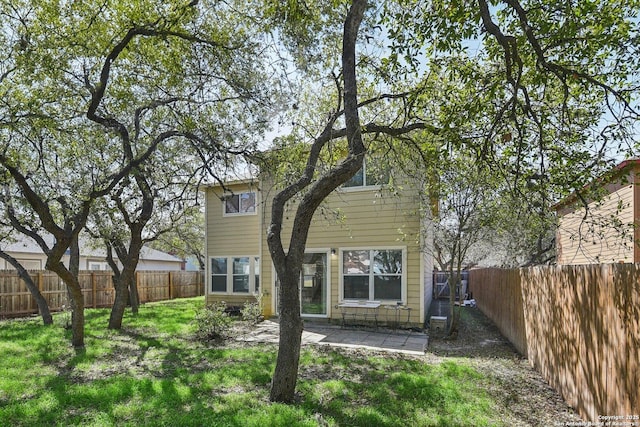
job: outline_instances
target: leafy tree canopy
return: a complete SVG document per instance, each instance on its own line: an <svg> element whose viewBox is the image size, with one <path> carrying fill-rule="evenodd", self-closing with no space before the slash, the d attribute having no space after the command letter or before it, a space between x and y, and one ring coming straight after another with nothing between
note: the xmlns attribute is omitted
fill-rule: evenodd
<svg viewBox="0 0 640 427"><path fill-rule="evenodd" d="M20 1L0 4L0 40L5 48L0 59L0 158L5 186L4 203L13 213L13 226L36 240L48 256L47 267L56 270L72 291L74 346L82 347L83 302L77 281L78 259L77 240L97 200L119 193L121 206L132 210L130 218L135 218L139 205L128 177L133 178L139 190L156 196L161 192L168 198L181 191L165 181L150 182L151 161L155 172L161 169L165 178L174 177L176 161L161 162L157 151L164 150L183 161L200 159L200 170L215 174L218 167L254 146L265 125L272 100L269 79L274 71L267 67L268 56L259 28L241 12L247 3L207 1L148 1L60 2ZM41 237L44 230L56 237L53 247L48 247ZM71 260L67 268L59 260L71 246ZM186 175L193 180L196 172L185 169Z"/></svg>
<svg viewBox="0 0 640 427"><path fill-rule="evenodd" d="M417 1L385 2L384 20L390 24L391 54L387 63L390 70L422 72L424 90L419 97L425 116L441 129L448 144L465 144L475 151L479 160L489 163L521 192L525 186L544 185L555 199L577 188L624 156L633 155L637 149L637 135L633 133L638 119L638 3L634 2L547 2L511 0L490 2L482 0L457 4L441 1L429 2Z"/></svg>

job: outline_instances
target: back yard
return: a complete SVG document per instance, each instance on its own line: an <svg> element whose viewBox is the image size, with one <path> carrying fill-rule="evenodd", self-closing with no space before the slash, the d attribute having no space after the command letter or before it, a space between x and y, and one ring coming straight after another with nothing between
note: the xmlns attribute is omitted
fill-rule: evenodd
<svg viewBox="0 0 640 427"><path fill-rule="evenodd" d="M300 397L297 404L289 406L269 403L269 383L275 361L276 347L272 344L248 343L231 340L222 344L200 343L195 340L193 318L203 301L203 297L145 304L137 318L125 318L125 329L118 332L106 330L108 309L87 310L86 352L78 355L70 348L68 333L61 325L66 321L65 314L57 314L56 327L44 328L36 319L0 321L0 425L167 426L219 425L224 426L410 425L415 426L543 426L578 420L563 402L513 350L477 310L464 311L461 335L457 341L432 340L427 354L422 357L365 350L307 346L303 350L298 388Z"/></svg>

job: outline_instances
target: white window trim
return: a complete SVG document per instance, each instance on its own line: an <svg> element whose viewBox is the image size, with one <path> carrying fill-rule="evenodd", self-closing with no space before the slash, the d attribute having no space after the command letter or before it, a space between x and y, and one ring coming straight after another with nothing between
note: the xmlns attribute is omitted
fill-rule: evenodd
<svg viewBox="0 0 640 427"><path fill-rule="evenodd" d="M210 256L208 262L207 267L208 271L207 282L207 294L215 294L219 295L228 294L229 286L229 257L220 255L221 256ZM212 291L212 279L213 273L211 269L211 261L215 258L222 258L226 259L227 264L226 281L226 289L224 292L218 291Z"/></svg>
<svg viewBox="0 0 640 427"><path fill-rule="evenodd" d="M259 278L260 276L260 272L256 270L256 259L260 257L258 255L213 255L209 257L207 268L207 294L214 295L244 295L248 296L256 294L255 283L256 271ZM233 258L249 258L250 271L249 276L249 292L233 292ZM225 258L227 262L226 283L226 291L223 292L219 291L211 291L212 281L211 260L215 258ZM258 263L263 261L259 260Z"/></svg>
<svg viewBox="0 0 640 427"><path fill-rule="evenodd" d="M376 301L380 301L383 303L391 303L395 304L398 302L405 304L407 303L407 246L379 246L371 245L373 246L361 247L349 247L339 248L338 255L339 297L339 302L341 303L347 301L356 301L360 299L353 298L345 299L344 294L344 277L343 252L352 251L364 251L387 250L402 250L402 263L401 286L401 300L385 300L375 299ZM369 283L369 300L373 300L373 293L374 291L371 283Z"/></svg>
<svg viewBox="0 0 640 427"><path fill-rule="evenodd" d="M326 295L325 299L326 309L326 314L301 314L302 317L307 318L327 318L331 316L331 248L305 248L305 254L325 254L326 258Z"/></svg>
<svg viewBox="0 0 640 427"><path fill-rule="evenodd" d="M349 192L373 191L378 191L382 189L382 185L378 184L378 185L361 186L345 187L339 187L339 191L348 193Z"/></svg>
<svg viewBox="0 0 640 427"><path fill-rule="evenodd" d="M43 270L43 260L39 259L28 259L22 258L17 260L25 269L30 270ZM5 269L10 270L15 270L14 266L8 262L5 262Z"/></svg>
<svg viewBox="0 0 640 427"><path fill-rule="evenodd" d="M242 191L225 194L222 199L222 217L237 217L246 216L257 215L259 202L258 199L258 192L253 190L247 191ZM226 205L227 197L237 195L239 196L246 193L250 193L254 194L254 202L255 204L253 212L242 212L230 213L226 211Z"/></svg>

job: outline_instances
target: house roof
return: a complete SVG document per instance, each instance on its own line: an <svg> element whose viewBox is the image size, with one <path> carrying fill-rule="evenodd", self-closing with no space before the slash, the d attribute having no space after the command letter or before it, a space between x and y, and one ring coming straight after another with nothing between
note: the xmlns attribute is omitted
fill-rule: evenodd
<svg viewBox="0 0 640 427"><path fill-rule="evenodd" d="M43 254L42 249L31 239L22 235L12 242L0 242L0 247L3 251L8 252L39 254ZM90 239L80 238L80 255L85 257L106 258L106 250ZM182 262L182 260L170 254L144 246L140 254L140 259L148 261ZM44 239L49 246L53 245L53 236L45 234Z"/></svg>
<svg viewBox="0 0 640 427"><path fill-rule="evenodd" d="M178 262L182 262L182 260L170 254L145 246L141 249L140 258L142 260L167 261Z"/></svg>
<svg viewBox="0 0 640 427"><path fill-rule="evenodd" d="M211 182L201 185L206 188L228 186L244 184L257 184L259 180L255 177L249 177L245 178L235 178L224 181L224 185L218 182Z"/></svg>
<svg viewBox="0 0 640 427"><path fill-rule="evenodd" d="M624 170L633 166L639 166L640 164L640 158L635 158L633 159L628 159L624 161L617 165L615 169L622 170Z"/></svg>
<svg viewBox="0 0 640 427"><path fill-rule="evenodd" d="M581 189L584 191L594 188L601 187L611 183L616 179L636 168L640 168L640 158L631 158L623 161L616 165L611 171L596 179L591 183L586 185ZM578 196L576 192L573 193L550 207L556 211L558 211L567 207L578 200Z"/></svg>

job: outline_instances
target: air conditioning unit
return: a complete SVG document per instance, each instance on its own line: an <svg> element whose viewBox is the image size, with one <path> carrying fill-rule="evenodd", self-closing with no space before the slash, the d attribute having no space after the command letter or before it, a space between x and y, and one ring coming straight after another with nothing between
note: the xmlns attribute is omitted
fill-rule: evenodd
<svg viewBox="0 0 640 427"><path fill-rule="evenodd" d="M431 316L429 326L430 324L430 329L431 333L443 333L446 331L447 325L447 317L443 316Z"/></svg>

